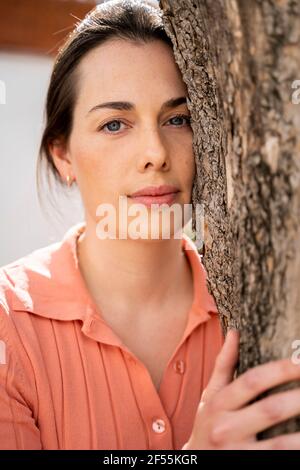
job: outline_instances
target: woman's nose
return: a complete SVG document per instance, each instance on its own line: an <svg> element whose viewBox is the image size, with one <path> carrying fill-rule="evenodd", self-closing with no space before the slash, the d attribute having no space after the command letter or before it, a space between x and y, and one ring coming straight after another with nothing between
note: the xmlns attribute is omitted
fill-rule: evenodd
<svg viewBox="0 0 300 470"><path fill-rule="evenodd" d="M139 149L138 167L140 171L144 171L150 167L157 170L162 169L166 170L170 167L169 152L167 146L159 132L159 130L151 128L149 128L145 131L143 131L141 139L141 145Z"/></svg>

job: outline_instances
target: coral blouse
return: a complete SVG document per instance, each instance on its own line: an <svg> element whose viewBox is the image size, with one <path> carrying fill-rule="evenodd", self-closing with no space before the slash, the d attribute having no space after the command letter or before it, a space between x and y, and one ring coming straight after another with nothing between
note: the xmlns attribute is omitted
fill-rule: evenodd
<svg viewBox="0 0 300 470"><path fill-rule="evenodd" d="M187 235L183 233L182 248L190 263L193 275L194 299L188 314L188 319L184 333L167 365L158 392L155 387L146 366L123 344L119 337L104 320L92 300L78 266L77 249L77 240L86 223L81 222L68 229L61 241L36 250L25 256L0 268L0 449L98 449L105 450L128 449L175 450L181 449L190 436L201 395L211 375L216 357L224 341L216 305L206 286L206 274L195 244Z"/></svg>

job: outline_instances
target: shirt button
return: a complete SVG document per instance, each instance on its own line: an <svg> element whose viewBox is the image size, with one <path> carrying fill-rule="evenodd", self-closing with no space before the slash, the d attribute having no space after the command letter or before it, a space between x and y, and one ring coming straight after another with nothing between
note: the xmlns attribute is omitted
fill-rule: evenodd
<svg viewBox="0 0 300 470"><path fill-rule="evenodd" d="M182 360L177 360L174 364L174 368L175 372L179 374L183 374L185 371L185 362Z"/></svg>
<svg viewBox="0 0 300 470"><path fill-rule="evenodd" d="M153 421L152 426L153 431L157 433L163 433L165 430L165 424L164 420L160 419L155 419L157 420Z"/></svg>

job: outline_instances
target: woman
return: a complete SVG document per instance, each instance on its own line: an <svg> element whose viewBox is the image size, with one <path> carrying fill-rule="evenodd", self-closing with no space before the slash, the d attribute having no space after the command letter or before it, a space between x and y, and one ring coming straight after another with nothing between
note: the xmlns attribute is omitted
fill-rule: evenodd
<svg viewBox="0 0 300 470"><path fill-rule="evenodd" d="M57 181L77 184L83 201L85 220L70 229L61 241L35 251L0 269L1 381L0 414L0 445L2 449L143 449L300 448L298 434L257 442L255 434L300 412L299 389L247 404L259 394L275 385L299 378L300 371L289 359L260 366L233 380L238 353L238 332L231 330L224 343L215 303L207 291L205 272L195 246L187 236L175 237L178 227L173 222L170 238L163 238L162 211L158 218L159 237L130 238L116 216L116 236L102 237L99 228L99 204L109 204L120 216L119 197L125 198L129 207L138 202L146 211L140 221L144 233L149 234L147 223L152 202L183 205L190 203L195 170L189 112L186 104L187 90L173 56L172 45L163 28L160 10L146 3L114 1L105 3L94 9L69 37L55 61L47 98L47 121L41 144L40 159L46 161ZM133 193L150 186L162 189L159 196L139 196Z"/></svg>

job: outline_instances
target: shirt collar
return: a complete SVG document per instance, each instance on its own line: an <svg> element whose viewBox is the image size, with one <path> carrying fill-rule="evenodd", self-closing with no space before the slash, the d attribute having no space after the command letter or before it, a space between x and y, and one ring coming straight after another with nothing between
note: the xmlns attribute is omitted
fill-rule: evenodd
<svg viewBox="0 0 300 470"><path fill-rule="evenodd" d="M84 321L95 313L95 307L85 284L78 265L77 250L77 239L84 230L86 223L80 222L68 229L61 241L39 249L1 268L9 283L7 295L9 303L15 311L24 311L33 313L43 317L59 320L73 320L80 319ZM182 248L188 258L193 272L194 292L194 300L191 308L193 313L203 316L203 321L210 319L209 313L218 313L214 300L207 290L207 276L195 243L183 232L182 237Z"/></svg>

